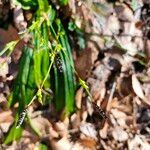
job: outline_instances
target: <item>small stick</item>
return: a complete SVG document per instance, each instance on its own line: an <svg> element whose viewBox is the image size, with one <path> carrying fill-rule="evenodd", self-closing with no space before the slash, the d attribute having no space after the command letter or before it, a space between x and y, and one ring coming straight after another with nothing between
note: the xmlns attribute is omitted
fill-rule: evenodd
<svg viewBox="0 0 150 150"><path fill-rule="evenodd" d="M106 109L108 111L110 111L111 105L111 104L113 97L116 87L116 82L114 82L112 87L110 95L108 101Z"/></svg>

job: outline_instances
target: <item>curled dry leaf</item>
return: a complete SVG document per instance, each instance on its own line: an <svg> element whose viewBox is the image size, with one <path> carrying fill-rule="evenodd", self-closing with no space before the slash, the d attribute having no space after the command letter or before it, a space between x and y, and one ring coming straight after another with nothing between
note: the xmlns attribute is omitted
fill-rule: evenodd
<svg viewBox="0 0 150 150"><path fill-rule="evenodd" d="M96 135L97 137L97 131L96 133L95 126L93 124L89 123L85 123L80 126L80 131L87 136L93 138L93 139L97 139Z"/></svg>
<svg viewBox="0 0 150 150"><path fill-rule="evenodd" d="M54 138L58 138L59 136L59 134L52 128L54 127L50 127L49 130L49 138L50 140Z"/></svg>
<svg viewBox="0 0 150 150"><path fill-rule="evenodd" d="M102 128L99 132L101 138L106 139L107 137L108 129L109 125L108 122L105 122L103 129Z"/></svg>
<svg viewBox="0 0 150 150"><path fill-rule="evenodd" d="M57 131L61 137L67 137L68 135L68 131L66 125L62 122L57 122L55 125L55 127Z"/></svg>
<svg viewBox="0 0 150 150"><path fill-rule="evenodd" d="M81 104L83 92L83 88L81 87L77 92L75 97L76 105L78 109L81 109Z"/></svg>
<svg viewBox="0 0 150 150"><path fill-rule="evenodd" d="M128 139L128 135L126 131L124 131L121 127L117 126L116 126L114 130L113 128L112 134L113 138L118 141L121 142L126 141Z"/></svg>
<svg viewBox="0 0 150 150"><path fill-rule="evenodd" d="M26 29L27 25L27 24L24 20L23 10L22 10L21 6L16 6L16 8L14 8L14 21L16 28L20 31L22 31Z"/></svg>
<svg viewBox="0 0 150 150"><path fill-rule="evenodd" d="M82 122L85 122L87 118L88 114L87 110L86 112L85 110L82 114Z"/></svg>
<svg viewBox="0 0 150 150"><path fill-rule="evenodd" d="M140 83L135 74L133 74L132 77L132 86L134 91L137 96L143 100L146 104L150 105L150 101L146 98L144 94Z"/></svg>
<svg viewBox="0 0 150 150"><path fill-rule="evenodd" d="M93 111L92 105L87 99L87 111L90 116L92 115L94 110Z"/></svg>
<svg viewBox="0 0 150 150"><path fill-rule="evenodd" d="M111 112L112 114L116 119L123 118L125 119L127 116L124 112L120 111L117 109L111 109Z"/></svg>
<svg viewBox="0 0 150 150"><path fill-rule="evenodd" d="M126 123L127 117L127 116L124 112L120 111L117 109L111 109L111 112L114 117L119 125L123 127L127 127Z"/></svg>
<svg viewBox="0 0 150 150"><path fill-rule="evenodd" d="M80 115L80 111L78 111L72 115L70 119L71 120L72 128L74 129L79 127L80 125L81 120Z"/></svg>

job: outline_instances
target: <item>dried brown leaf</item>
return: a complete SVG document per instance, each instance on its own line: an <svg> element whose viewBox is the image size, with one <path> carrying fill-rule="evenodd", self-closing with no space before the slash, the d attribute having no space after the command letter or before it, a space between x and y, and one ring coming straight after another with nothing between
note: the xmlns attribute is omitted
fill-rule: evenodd
<svg viewBox="0 0 150 150"><path fill-rule="evenodd" d="M37 117L33 119L32 118L32 122L35 127L36 129L37 127L38 132L39 130L41 135L49 134L49 130L51 126L51 123L45 118L41 117Z"/></svg>
<svg viewBox="0 0 150 150"><path fill-rule="evenodd" d="M146 47L146 52L148 61L150 61L150 40L147 40L146 42L146 46L145 49Z"/></svg>
<svg viewBox="0 0 150 150"><path fill-rule="evenodd" d="M92 52L91 48L88 48L86 49L81 52L77 54L76 53L75 63L75 67L79 75L82 79L85 79L87 76L87 74L91 68L92 64L92 59L91 54L92 56Z"/></svg>
<svg viewBox="0 0 150 150"><path fill-rule="evenodd" d="M81 145L82 146L85 148L87 148L91 150L96 148L96 141L92 139L86 138L82 139L79 139L78 141Z"/></svg>
<svg viewBox="0 0 150 150"><path fill-rule="evenodd" d="M124 131L121 127L117 126L113 129L112 134L113 138L118 141L121 142L126 141L128 139L128 135L126 131Z"/></svg>
<svg viewBox="0 0 150 150"><path fill-rule="evenodd" d="M132 11L128 6L124 4L121 4L117 6L116 5L115 10L117 14L119 19L125 21L133 21L134 20L134 16Z"/></svg>
<svg viewBox="0 0 150 150"><path fill-rule="evenodd" d="M1 62L2 59L0 57L0 76L4 78L5 78L8 73L9 69L8 64L7 62Z"/></svg>
<svg viewBox="0 0 150 150"><path fill-rule="evenodd" d="M26 29L27 25L27 24L24 19L23 11L20 5L19 5L15 7L14 10L14 17L13 17L16 28L20 31L22 31Z"/></svg>
<svg viewBox="0 0 150 150"><path fill-rule="evenodd" d="M81 122L81 120L80 116L81 118L80 113L81 115L80 111L78 111L72 115L70 121L71 119L72 128L75 129L79 127Z"/></svg>
<svg viewBox="0 0 150 150"><path fill-rule="evenodd" d="M59 134L61 137L67 137L68 135L68 130L65 124L64 123L59 121L59 123L58 121L55 125L56 130Z"/></svg>
<svg viewBox="0 0 150 150"><path fill-rule="evenodd" d="M94 139L97 139L97 132L94 125L90 123L83 123L85 124L81 124L80 129L81 132L85 135Z"/></svg>
<svg viewBox="0 0 150 150"><path fill-rule="evenodd" d="M76 103L77 108L80 109L81 109L82 98L83 94L83 88L81 87L77 92L75 97Z"/></svg>
<svg viewBox="0 0 150 150"><path fill-rule="evenodd" d="M128 141L128 146L129 150L141 149L145 150L149 150L150 148L150 146L148 142L144 136L135 135L135 137L133 139L129 140Z"/></svg>
<svg viewBox="0 0 150 150"><path fill-rule="evenodd" d="M9 110L9 111L0 112L0 123L5 122L13 122L14 118L12 116L12 111Z"/></svg>
<svg viewBox="0 0 150 150"><path fill-rule="evenodd" d="M108 122L105 122L103 129L102 128L99 132L101 138L106 139L107 137L108 129L109 125Z"/></svg>
<svg viewBox="0 0 150 150"><path fill-rule="evenodd" d="M53 139L50 141L52 149L57 150L70 150L72 147L72 145L69 140L65 137L66 138L63 138L59 140L55 140Z"/></svg>
<svg viewBox="0 0 150 150"><path fill-rule="evenodd" d="M149 105L150 105L150 101L146 98L144 94L140 83L135 74L133 74L132 77L132 86L134 91L137 96L143 100L143 102L144 102Z"/></svg>

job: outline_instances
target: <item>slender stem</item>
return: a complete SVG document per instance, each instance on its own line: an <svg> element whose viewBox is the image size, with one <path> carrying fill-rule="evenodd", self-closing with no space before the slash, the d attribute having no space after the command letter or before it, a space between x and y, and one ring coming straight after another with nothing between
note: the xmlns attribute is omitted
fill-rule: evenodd
<svg viewBox="0 0 150 150"><path fill-rule="evenodd" d="M34 95L30 102L27 106L27 109L29 107L36 98L38 96Z"/></svg>
<svg viewBox="0 0 150 150"><path fill-rule="evenodd" d="M45 77L42 83L40 88L42 89L46 80L47 80L49 73L53 64L54 60L54 58L52 58L52 59L47 72Z"/></svg>

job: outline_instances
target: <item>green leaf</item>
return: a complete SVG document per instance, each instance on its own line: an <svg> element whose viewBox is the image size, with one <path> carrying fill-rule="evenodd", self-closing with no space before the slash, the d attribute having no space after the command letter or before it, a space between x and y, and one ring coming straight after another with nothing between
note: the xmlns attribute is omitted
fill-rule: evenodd
<svg viewBox="0 0 150 150"><path fill-rule="evenodd" d="M65 94L64 88L61 88L64 87L64 82L62 73L59 72L59 69L56 68L56 65L54 65L54 75L55 83L54 81L55 87L55 99L56 109L59 111L63 109L65 105L65 97L64 92ZM60 85L61 83L61 86Z"/></svg>
<svg viewBox="0 0 150 150"><path fill-rule="evenodd" d="M26 87L28 80L29 72L30 70L31 60L33 52L31 48L25 47L22 55L21 58L19 66L19 72L16 79L13 87L13 91L10 97L9 98L9 105L11 106L17 102L18 100L20 104L19 108L20 110L20 112L22 108L23 110L25 103L26 105L29 100L30 99L27 99L28 94L26 92L27 87Z"/></svg>
<svg viewBox="0 0 150 150"><path fill-rule="evenodd" d="M15 40L17 41L12 41L6 44L5 48L2 50L1 49L0 56L1 56L5 53L7 52L9 56L11 54L14 49L16 45L19 41L20 40Z"/></svg>
<svg viewBox="0 0 150 150"><path fill-rule="evenodd" d="M75 88L74 75L73 62L72 58L70 45L69 45L67 37L62 25L59 19L57 19L53 25L53 28L51 25L51 31L56 39L58 38L58 42L61 43L62 50L59 53L62 63L62 72L60 75L59 69L54 66L55 81L55 96L56 106L60 106L59 105L60 102L62 107L65 102L65 115L69 115L74 109L74 98ZM59 36L57 35L59 32ZM61 109L61 107L58 108ZM62 102L59 101L64 101Z"/></svg>
<svg viewBox="0 0 150 150"><path fill-rule="evenodd" d="M62 61L64 61L64 68L63 66L64 74L64 79L65 85L64 83L65 88L64 86L65 90L65 110L66 112L64 113L68 114L74 111L74 87L73 83L74 84L71 67L66 58L65 59L66 55L62 54L61 59L62 57Z"/></svg>
<svg viewBox="0 0 150 150"><path fill-rule="evenodd" d="M43 78L41 69L42 65L42 51L36 51L35 49L33 58L34 60L34 71L35 79L37 87L41 87L40 86L42 82L42 80Z"/></svg>
<svg viewBox="0 0 150 150"><path fill-rule="evenodd" d="M56 11L53 9L52 8L50 5L49 8L47 11L47 15L49 20L46 21L48 21L47 25L50 26L53 22L55 18L56 14Z"/></svg>
<svg viewBox="0 0 150 150"><path fill-rule="evenodd" d="M59 4L63 6L67 5L69 0L59 0Z"/></svg>
<svg viewBox="0 0 150 150"><path fill-rule="evenodd" d="M39 30L35 30L33 33L34 50L33 57L33 62L34 70L35 80L37 87L40 87L41 84L43 79L42 70L41 72L42 64L43 48L41 46L43 45L42 41L43 43L42 39L43 39L41 35L41 29L40 31L41 27Z"/></svg>
<svg viewBox="0 0 150 150"><path fill-rule="evenodd" d="M48 150L48 147L44 144L40 143L38 146L38 150Z"/></svg>
<svg viewBox="0 0 150 150"><path fill-rule="evenodd" d="M73 22L69 22L68 27L68 28L70 31L74 31L76 28L77 27L75 23Z"/></svg>
<svg viewBox="0 0 150 150"><path fill-rule="evenodd" d="M47 74L48 68L49 70L50 60L49 53L49 49L48 45L49 41L48 32L49 34L48 29L46 22L44 22L41 29L42 31L42 33L44 41L44 45L42 53L43 53L42 56L42 60L41 65L42 63L41 71L43 78L44 79ZM44 87L46 88L49 88L50 86L50 77L49 75L44 83Z"/></svg>
<svg viewBox="0 0 150 150"><path fill-rule="evenodd" d="M22 83L20 84L26 84L28 79L29 70L30 66L30 62L32 58L33 52L33 50L31 48L25 47L23 53L22 57L20 61L19 71L18 76L19 79L20 77L20 82L19 80L18 84Z"/></svg>
<svg viewBox="0 0 150 150"><path fill-rule="evenodd" d="M44 11L46 11L48 8L49 7L48 0L37 0L38 2L39 10Z"/></svg>
<svg viewBox="0 0 150 150"><path fill-rule="evenodd" d="M39 20L35 21L33 21L31 26L28 28L29 32L31 32L38 29L38 31L40 27L44 20L44 19L39 18Z"/></svg>
<svg viewBox="0 0 150 150"><path fill-rule="evenodd" d="M19 5L21 5L22 8L26 10L33 9L35 9L36 8L38 3L37 4L37 0L13 0L13 3Z"/></svg>
<svg viewBox="0 0 150 150"><path fill-rule="evenodd" d="M26 85L27 87L32 89L36 89L37 85L36 87L35 79L35 75L34 66L34 61L33 56L30 61L30 66L28 74L27 84Z"/></svg>
<svg viewBox="0 0 150 150"><path fill-rule="evenodd" d="M25 93L26 91L26 96L25 105L29 104L31 101L37 90L37 89L36 85L35 88L31 88L27 86L29 85L26 86L26 90Z"/></svg>
<svg viewBox="0 0 150 150"><path fill-rule="evenodd" d="M75 88L74 75L74 71L73 73L74 69L72 67L74 66L73 63L72 57L71 50L66 34L60 21L60 20L57 19L56 22L58 29L65 34L61 34L59 40L62 45L62 46L65 50L60 52L61 59L64 65L63 68L63 72L65 85L64 89L65 87L65 109L67 114L71 113L72 111L73 113L74 107L74 100ZM69 63L68 59L69 57L70 61Z"/></svg>
<svg viewBox="0 0 150 150"><path fill-rule="evenodd" d="M21 128L16 128L16 124L14 123L9 132L8 135L7 134L5 141L4 139L4 144L8 144L16 140L19 140L21 138L23 129L20 127Z"/></svg>
<svg viewBox="0 0 150 150"><path fill-rule="evenodd" d="M9 107L13 106L16 102L17 103L19 98L17 97L20 97L19 91L19 87L20 86L16 85L16 83L14 83L13 90L9 96L8 99L8 103Z"/></svg>

